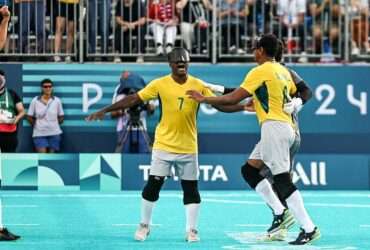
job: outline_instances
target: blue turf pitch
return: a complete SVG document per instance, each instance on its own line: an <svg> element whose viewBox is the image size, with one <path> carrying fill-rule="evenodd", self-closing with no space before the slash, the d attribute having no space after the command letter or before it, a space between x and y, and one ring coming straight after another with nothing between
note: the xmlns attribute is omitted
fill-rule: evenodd
<svg viewBox="0 0 370 250"><path fill-rule="evenodd" d="M132 237L139 219L140 210L140 192L121 192L117 193L87 192L70 193L50 192L8 192L1 192L4 222L10 230L21 235L22 239L16 242L0 242L0 249L31 250L62 250L86 249L90 250L101 249L113 250L132 249L250 249L262 250L291 249L330 249L341 250L370 249L370 191L358 192L353 191L343 192L329 192L325 191L303 192L304 199L308 210L314 221L321 228L322 238L311 246L298 247L288 246L286 242L263 243L256 240L271 223L271 212L255 193L246 191L202 192L202 203L199 226L201 242L190 244L184 242L184 211L181 192L163 191L160 199L155 208L151 235L146 242L135 242ZM298 232L298 226L294 226L288 236L289 240L295 238Z"/></svg>

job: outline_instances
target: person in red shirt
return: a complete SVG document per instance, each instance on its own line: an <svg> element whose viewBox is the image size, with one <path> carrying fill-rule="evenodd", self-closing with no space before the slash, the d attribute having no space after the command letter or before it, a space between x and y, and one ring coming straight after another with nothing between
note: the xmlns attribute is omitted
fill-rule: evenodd
<svg viewBox="0 0 370 250"><path fill-rule="evenodd" d="M165 50L166 54L172 51L176 37L177 31L178 17L176 16L175 5L174 0L153 0L149 2L149 21L151 22L150 27L153 34L156 45L156 54L161 56L164 52L163 41L165 45Z"/></svg>

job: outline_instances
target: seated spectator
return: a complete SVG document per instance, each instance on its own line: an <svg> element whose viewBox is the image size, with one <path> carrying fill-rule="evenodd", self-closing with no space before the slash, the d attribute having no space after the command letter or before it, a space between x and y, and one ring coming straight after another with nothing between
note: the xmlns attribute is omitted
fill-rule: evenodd
<svg viewBox="0 0 370 250"><path fill-rule="evenodd" d="M184 42L187 49L191 52L195 44L195 52L202 53L207 53L208 35L210 28L210 15L209 13L212 9L212 3L208 0L181 0L176 3L177 12L181 13L181 22L180 26L182 38Z"/></svg>
<svg viewBox="0 0 370 250"><path fill-rule="evenodd" d="M151 22L150 27L153 34L156 45L156 54L161 56L164 52L163 41L165 45L165 50L167 54L172 51L175 42L177 31L178 17L176 16L175 5L174 0L152 0L149 4L149 21Z"/></svg>
<svg viewBox="0 0 370 250"><path fill-rule="evenodd" d="M338 40L340 29L339 25L340 23L340 9L339 0L312 0L312 3L310 5L310 12L313 19L313 28L314 48L314 53L318 54L323 53L332 53L333 49L336 51L333 52L338 52ZM327 37L323 41L323 36ZM322 49L322 44L324 45Z"/></svg>
<svg viewBox="0 0 370 250"><path fill-rule="evenodd" d="M243 47L241 38L244 33L245 29L244 25L247 12L248 8L246 0L221 0L220 5L218 8L218 16L220 20L221 27L221 31L222 43L223 52L243 54L245 53Z"/></svg>
<svg viewBox="0 0 370 250"><path fill-rule="evenodd" d="M41 153L53 153L59 151L62 131L60 125L64 119L64 114L61 101L59 98L53 95L53 82L49 79L44 79L41 83L41 95L34 97L30 104L30 106L27 115L27 119L33 127L33 140L36 152Z"/></svg>
<svg viewBox="0 0 370 250"><path fill-rule="evenodd" d="M37 52L40 53L45 52L45 41L46 37L45 28L45 2L42 0L14 0L18 7L19 26L18 33L18 47L20 52L23 53L29 52L29 47L27 51L29 43L29 37L31 30L36 34L36 38Z"/></svg>
<svg viewBox="0 0 370 250"><path fill-rule="evenodd" d="M299 50L303 52L305 49L304 44L305 40L304 35L304 20L306 12L306 0L278 0L277 5L277 14L279 18L279 26L275 27L275 34L279 36L279 38L287 38L287 43L288 53L292 53L292 42L293 37L298 35L299 39Z"/></svg>
<svg viewBox="0 0 370 250"><path fill-rule="evenodd" d="M366 53L370 53L370 48L368 38L369 40L369 4L368 0L351 0L351 9L350 11L352 19L351 22L352 45L351 54L354 56L358 56L363 48Z"/></svg>
<svg viewBox="0 0 370 250"><path fill-rule="evenodd" d="M140 54L144 53L145 43L146 21L146 11L144 6L141 0L119 0L116 6L116 13L115 11L116 18L115 41L115 49L122 53L139 53L137 60L137 62L143 62L143 56ZM120 58L116 57L114 62L120 62ZM132 39L136 36L136 42Z"/></svg>
<svg viewBox="0 0 370 250"><path fill-rule="evenodd" d="M88 44L89 42L88 52L92 54L96 53L96 43L97 39L98 31L101 31L99 32L101 39L101 46L100 46L102 54L108 54L109 34L111 11L112 0L88 0L87 10L88 14Z"/></svg>
<svg viewBox="0 0 370 250"><path fill-rule="evenodd" d="M0 70L0 152L8 152L12 153L15 152L18 144L17 135L17 125L22 118L25 114L24 108L21 100L19 96L12 90L6 87L6 77L4 71Z"/></svg>
<svg viewBox="0 0 370 250"><path fill-rule="evenodd" d="M67 35L67 39L66 50L67 54L71 54L73 52L73 48L74 38L76 26L76 22L78 19L79 8L78 7L79 0L58 0L58 4L53 7L57 9L56 27L55 40L55 54L61 53L61 47L62 37L66 28ZM54 62L60 62L61 58L58 54L54 57ZM72 60L70 55L65 57L66 62L71 62Z"/></svg>

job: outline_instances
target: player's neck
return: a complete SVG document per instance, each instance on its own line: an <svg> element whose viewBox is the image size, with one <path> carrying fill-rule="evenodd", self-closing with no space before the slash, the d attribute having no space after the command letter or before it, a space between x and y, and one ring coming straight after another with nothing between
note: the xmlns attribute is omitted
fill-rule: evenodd
<svg viewBox="0 0 370 250"><path fill-rule="evenodd" d="M274 60L274 58L268 57L263 57L265 58L261 58L261 60L257 63L260 65L264 64L266 62L273 62Z"/></svg>
<svg viewBox="0 0 370 250"><path fill-rule="evenodd" d="M172 74L171 76L175 82L179 84L183 84L187 81L188 77L188 75L187 74L183 76L180 76Z"/></svg>

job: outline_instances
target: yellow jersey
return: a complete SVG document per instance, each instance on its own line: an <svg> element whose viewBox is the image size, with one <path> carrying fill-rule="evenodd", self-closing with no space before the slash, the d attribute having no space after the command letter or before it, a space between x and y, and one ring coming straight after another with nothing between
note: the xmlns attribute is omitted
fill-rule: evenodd
<svg viewBox="0 0 370 250"><path fill-rule="evenodd" d="M279 63L275 62L266 62L254 68L248 73L240 87L252 94L255 101L256 114L260 124L267 120L274 120L288 122L294 127L291 115L284 112L283 109L284 104L290 100L290 95L295 93L297 90L289 72L286 68Z"/></svg>
<svg viewBox="0 0 370 250"><path fill-rule="evenodd" d="M59 0L59 2L61 2L69 4L75 4L79 3L79 0Z"/></svg>
<svg viewBox="0 0 370 250"><path fill-rule="evenodd" d="M180 84L174 81L171 75L168 75L152 81L143 89L137 93L142 101L146 101L158 98L160 103L160 119L155 131L155 137L153 149L158 149L173 153L194 154L198 152L197 133L197 122L196 120L199 107L199 103L187 97L186 92L189 90L197 90L205 96L213 96L213 93L207 88L203 84L201 80L189 75L186 82L184 84Z"/></svg>

